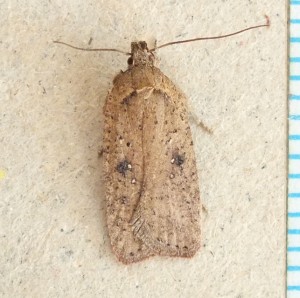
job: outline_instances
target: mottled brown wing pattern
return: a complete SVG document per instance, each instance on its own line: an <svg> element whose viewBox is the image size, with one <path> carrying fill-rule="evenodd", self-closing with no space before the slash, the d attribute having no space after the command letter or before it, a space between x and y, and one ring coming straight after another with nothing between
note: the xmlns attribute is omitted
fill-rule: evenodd
<svg viewBox="0 0 300 298"><path fill-rule="evenodd" d="M104 139L105 169L105 177L107 204L107 216L109 232L113 249L120 260L125 263L135 262L156 254L162 255L188 257L194 255L200 245L200 202L197 172L191 134L187 119L186 100L183 94L173 85L171 81L156 68L143 66L130 69L116 77L113 88L105 104L105 135Z"/></svg>
<svg viewBox="0 0 300 298"><path fill-rule="evenodd" d="M143 124L144 178L140 200L132 220L135 226L134 234L156 253L162 255L179 256L186 257L194 255L200 244L200 203L198 182L193 145L184 102L184 97L179 93L171 98L160 90L154 92L148 99L144 111Z"/></svg>
<svg viewBox="0 0 300 298"><path fill-rule="evenodd" d="M135 237L132 232L132 226L130 223L133 213L139 202L141 183L143 175L141 144L141 139L142 133L140 127L142 119L136 101L132 100L130 105L121 101L124 99L116 98L110 95L107 101L105 111L105 128L106 136L104 142L105 146L104 150L105 164L105 176L107 207L107 218L109 233L113 250L122 262L127 263L139 261L152 255L151 250L140 240Z"/></svg>

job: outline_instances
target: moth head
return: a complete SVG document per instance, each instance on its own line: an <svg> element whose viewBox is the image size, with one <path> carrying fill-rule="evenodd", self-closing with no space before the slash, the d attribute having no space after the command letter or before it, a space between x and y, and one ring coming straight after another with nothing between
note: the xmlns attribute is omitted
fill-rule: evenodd
<svg viewBox="0 0 300 298"><path fill-rule="evenodd" d="M140 41L138 42L132 42L131 45L131 55L128 60L128 66L129 68L140 65L152 66L154 65L155 57L152 51L149 51L147 44L145 41Z"/></svg>

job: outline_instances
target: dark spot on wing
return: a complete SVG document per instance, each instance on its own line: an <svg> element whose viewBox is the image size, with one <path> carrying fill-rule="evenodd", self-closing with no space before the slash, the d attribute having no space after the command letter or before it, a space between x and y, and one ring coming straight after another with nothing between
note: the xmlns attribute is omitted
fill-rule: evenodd
<svg viewBox="0 0 300 298"><path fill-rule="evenodd" d="M127 171L131 169L131 164L126 159L123 161L119 162L119 163L116 168L117 171L124 176L125 176L126 172Z"/></svg>
<svg viewBox="0 0 300 298"><path fill-rule="evenodd" d="M181 166L185 161L185 156L177 153L175 153L174 155L173 153L173 157L172 159L173 163L177 165L177 166Z"/></svg>

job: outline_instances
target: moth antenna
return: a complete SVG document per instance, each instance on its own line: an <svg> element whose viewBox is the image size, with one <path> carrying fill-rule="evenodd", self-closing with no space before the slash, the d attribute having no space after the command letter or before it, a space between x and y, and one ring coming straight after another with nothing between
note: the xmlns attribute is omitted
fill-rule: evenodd
<svg viewBox="0 0 300 298"><path fill-rule="evenodd" d="M62 44L69 47L77 50L88 51L111 51L121 53L127 55L131 55L131 53L125 52L117 49L103 48L84 48L78 47L68 44L64 42L58 41L53 41L53 42L58 44Z"/></svg>
<svg viewBox="0 0 300 298"><path fill-rule="evenodd" d="M205 40L219 39L228 37L242 33L246 31L263 27L269 27L270 25L270 20L268 16L266 15L265 14L266 22L266 23L262 25L259 25L248 27L244 29L231 33L223 35L218 36L206 37L202 37L184 40L170 42L153 48L153 49L148 50L151 52L164 47L176 44L178 44L196 41Z"/></svg>

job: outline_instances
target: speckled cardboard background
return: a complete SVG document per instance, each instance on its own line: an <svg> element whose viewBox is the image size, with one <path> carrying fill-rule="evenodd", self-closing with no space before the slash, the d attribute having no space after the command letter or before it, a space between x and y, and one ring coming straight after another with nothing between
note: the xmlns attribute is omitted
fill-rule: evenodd
<svg viewBox="0 0 300 298"><path fill-rule="evenodd" d="M286 121L286 1L247 0L133 1L61 1L12 0L0 2L0 45L1 51L0 66L0 297L206 297L251 298L284 297L285 247ZM157 52L161 70L186 94L193 117L205 123L214 133L209 135L195 125L195 121L191 120L200 178L201 197L206 210L203 214L203 247L194 259L172 259L157 257L127 267L118 263L112 253L107 233L102 175L102 160L97 156L102 143L103 125L102 107L115 75L127 66L127 57L116 53L92 53L77 51L51 42L57 39L85 48L92 37L91 47L114 47L129 52L131 40L145 40L152 44L156 39L159 44L174 40L227 33L264 22L264 14L269 14L272 27L249 32L223 40L198 42L165 48Z"/></svg>

